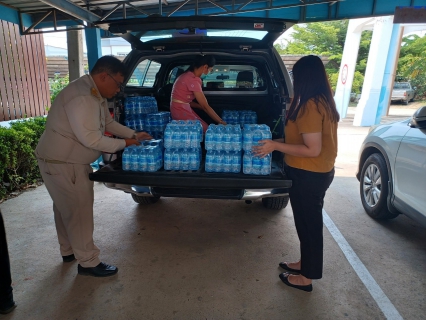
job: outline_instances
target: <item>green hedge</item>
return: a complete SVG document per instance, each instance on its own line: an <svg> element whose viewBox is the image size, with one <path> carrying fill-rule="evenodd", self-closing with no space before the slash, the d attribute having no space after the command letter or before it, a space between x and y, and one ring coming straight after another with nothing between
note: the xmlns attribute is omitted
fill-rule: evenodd
<svg viewBox="0 0 426 320"><path fill-rule="evenodd" d="M6 128L0 127L0 200L3 200L11 192L19 190L28 185L41 180L41 178L34 153L36 147L39 139L44 130L46 121L46 117L39 117L11 123L11 128Z"/></svg>

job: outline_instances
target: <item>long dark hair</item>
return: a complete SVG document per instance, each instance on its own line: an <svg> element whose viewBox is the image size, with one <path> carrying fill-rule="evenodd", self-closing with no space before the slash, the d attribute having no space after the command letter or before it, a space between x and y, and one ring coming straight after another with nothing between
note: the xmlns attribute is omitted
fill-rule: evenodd
<svg viewBox="0 0 426 320"><path fill-rule="evenodd" d="M323 63L318 56L309 55L304 57L303 57L295 63L292 70L293 74L294 97L289 110L287 120L295 121L299 113L303 114L305 111L307 103L310 99L313 99L318 108L320 102L325 108L332 122L337 122L341 119L337 111L331 88L327 76Z"/></svg>
<svg viewBox="0 0 426 320"><path fill-rule="evenodd" d="M197 55L191 65L190 65L186 71L193 71L198 68L204 65L208 65L209 68L214 66L216 61L215 60L214 56L210 55Z"/></svg>

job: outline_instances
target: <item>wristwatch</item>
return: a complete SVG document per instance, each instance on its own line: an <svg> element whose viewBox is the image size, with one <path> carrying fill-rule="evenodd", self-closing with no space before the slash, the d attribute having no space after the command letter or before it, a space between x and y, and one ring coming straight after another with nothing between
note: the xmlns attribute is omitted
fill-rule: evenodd
<svg viewBox="0 0 426 320"><path fill-rule="evenodd" d="M132 138L137 140L137 136L136 132L135 132L132 137Z"/></svg>

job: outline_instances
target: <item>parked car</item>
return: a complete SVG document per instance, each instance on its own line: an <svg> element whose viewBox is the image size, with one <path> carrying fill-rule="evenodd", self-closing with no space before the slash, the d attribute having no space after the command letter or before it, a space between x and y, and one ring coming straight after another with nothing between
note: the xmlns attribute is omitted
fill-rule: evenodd
<svg viewBox="0 0 426 320"><path fill-rule="evenodd" d="M224 110L243 110L256 111L258 123L269 125L273 138L284 138L284 117L287 103L293 95L292 83L287 70L273 43L280 35L294 24L280 19L250 18L214 16L195 16L193 17L152 17L137 20L101 21L102 27L115 34L119 34L131 43L133 49L124 61L130 73L129 77L125 80L126 86L123 94L114 99L114 117L124 124L124 112L123 107L128 97L134 95L155 97L159 111L170 111L170 96L174 81L191 63L196 55L203 54L215 55L216 63L214 69L203 81L203 91L210 105L220 116ZM204 170L205 152L203 152L200 168L196 171L167 171L163 169L153 172L139 172L123 171L119 153L117 160L89 176L91 180L103 182L109 188L117 189L131 194L134 201L141 204L155 203L160 197L179 197L244 200L249 201L260 199L265 207L273 209L283 209L289 201L288 192L291 182L287 178L283 168L283 156L279 153L273 153L271 175L249 175L242 173L209 173ZM242 73L250 75L250 85L242 86L238 79Z"/></svg>
<svg viewBox="0 0 426 320"><path fill-rule="evenodd" d="M388 124L379 125L372 128L363 143L360 151L358 171L356 175L360 183L360 191L361 201L366 213L375 219L391 219L396 217L401 213L406 215L426 226L426 105L417 110L410 119Z"/></svg>
<svg viewBox="0 0 426 320"><path fill-rule="evenodd" d="M410 82L395 82L394 85L391 96L391 101L401 101L403 104L408 105L408 102L413 102L416 94L416 87L412 87Z"/></svg>

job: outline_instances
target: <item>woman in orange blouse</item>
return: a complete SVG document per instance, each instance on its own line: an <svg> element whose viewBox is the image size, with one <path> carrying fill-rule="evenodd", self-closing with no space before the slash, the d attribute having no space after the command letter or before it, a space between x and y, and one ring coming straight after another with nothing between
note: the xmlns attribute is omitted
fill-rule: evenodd
<svg viewBox="0 0 426 320"><path fill-rule="evenodd" d="M334 165L337 154L337 126L339 118L324 66L320 58L316 56L310 55L300 59L293 67L294 95L286 121L285 132L285 140L260 140L261 145L253 148L256 155L262 157L276 150L285 153L286 172L292 183L289 193L296 228L300 243L300 260L295 262L281 262L279 266L289 272L280 274L281 280L287 285L308 292L312 291L312 279L322 279L323 259L323 228L322 211L325 194L334 177Z"/></svg>

